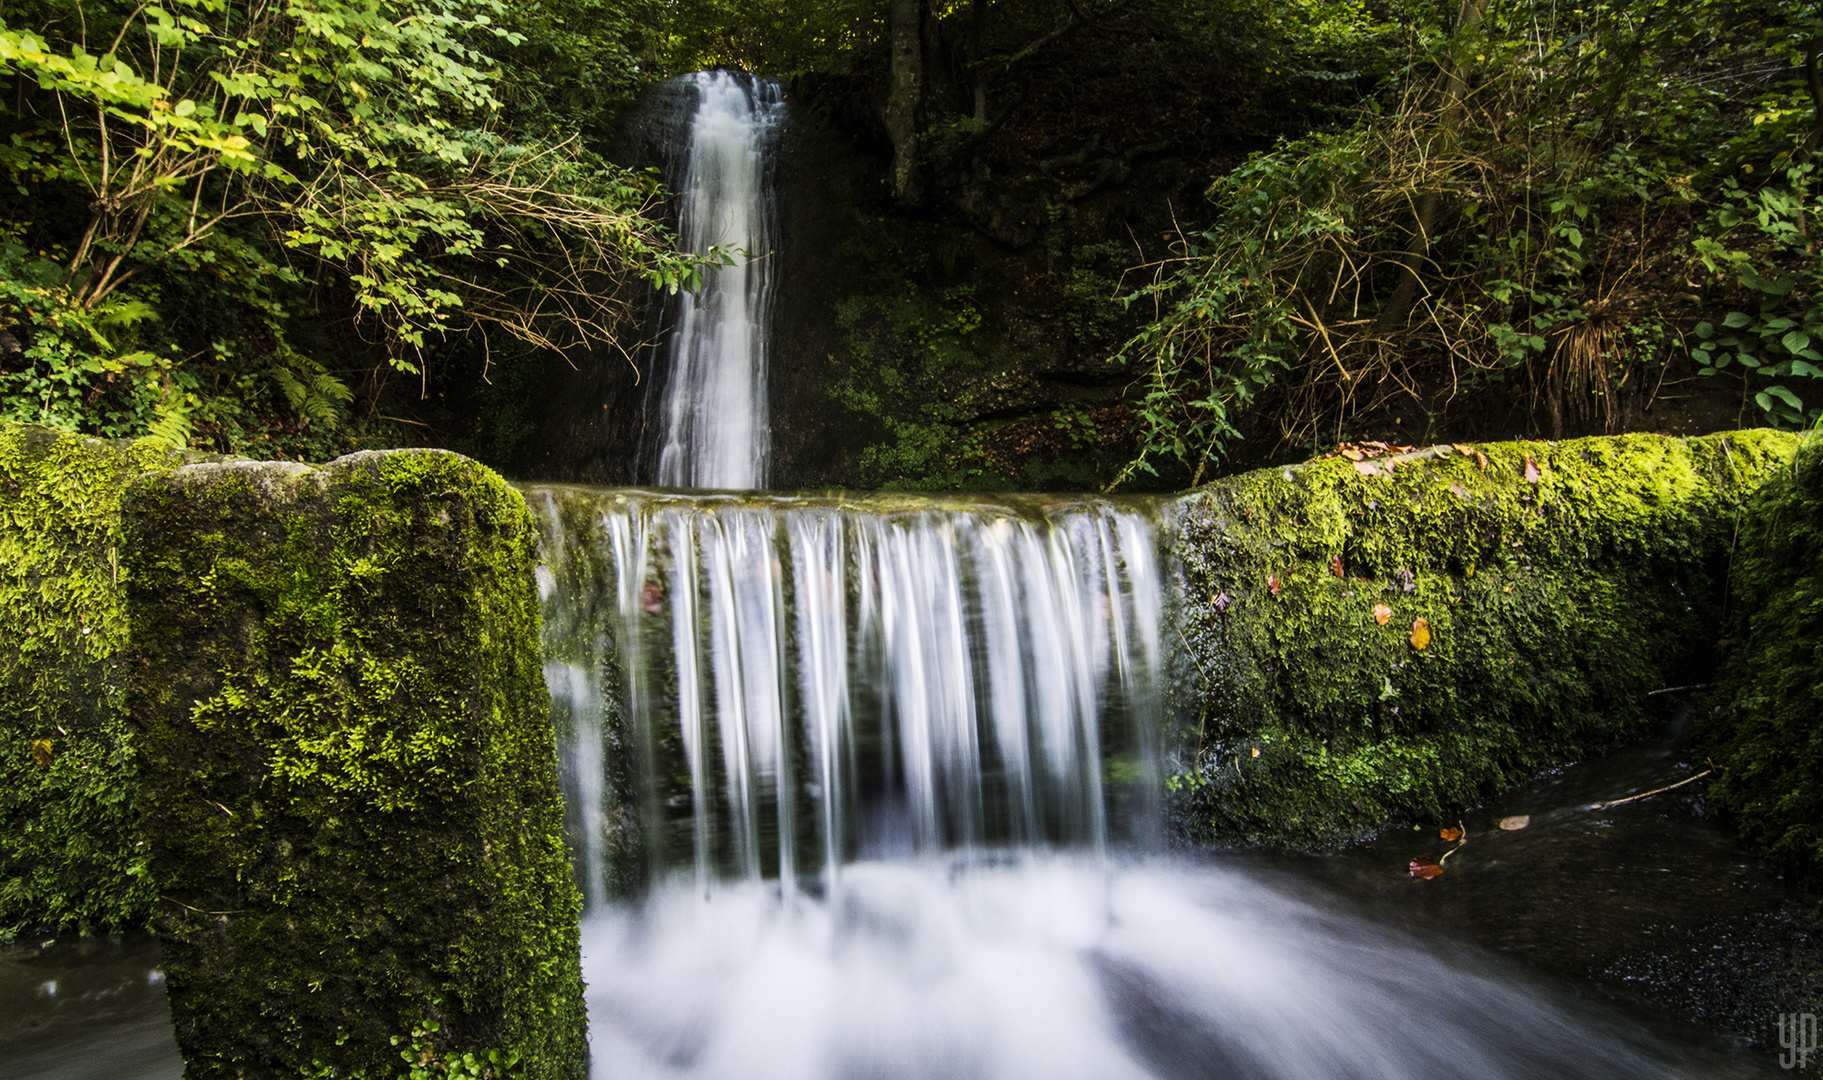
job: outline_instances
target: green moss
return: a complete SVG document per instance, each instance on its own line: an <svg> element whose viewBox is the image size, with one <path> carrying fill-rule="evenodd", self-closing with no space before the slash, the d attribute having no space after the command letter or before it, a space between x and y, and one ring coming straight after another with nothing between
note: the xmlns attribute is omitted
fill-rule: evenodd
<svg viewBox="0 0 1823 1080"><path fill-rule="evenodd" d="M281 464L194 467L140 479L126 496L132 717L141 734L141 797L174 1022L191 1077L300 1075L314 1062L380 1077L399 1070L391 1037L422 1029L438 1051L519 1054L524 1077L577 1077L586 1070L577 932L579 898L570 877L538 646L530 517L521 498L487 469L453 454L426 451L356 454L319 469Z"/></svg>
<svg viewBox="0 0 1823 1080"><path fill-rule="evenodd" d="M1198 837L1309 848L1326 848L1394 821L1446 819L1504 785L1644 733L1650 721L1648 692L1710 665L1720 623L1724 575L1737 506L1797 445L1790 435L1752 430L1683 441L1650 435L1480 446L1488 464L1446 448L1414 455L1389 474L1365 475L1342 458L1250 473L1201 488L1179 504L1186 605L1180 614L1200 714L1187 735L1184 767L1172 782L1183 824ZM1422 650L1411 643L1416 620L1425 619L1431 639ZM1391 609L1385 626L1374 618L1376 604Z"/></svg>
<svg viewBox="0 0 1823 1080"><path fill-rule="evenodd" d="M1696 735L1725 771L1709 788L1709 799L1747 840L1792 878L1823 885L1823 441L1814 440L1754 496L1742 518L1731 578L1732 636L1740 641L1725 660L1713 712L1701 718Z"/></svg>
<svg viewBox="0 0 1823 1080"><path fill-rule="evenodd" d="M118 657L127 633L121 598L119 495L130 478L146 469L180 464L186 457L163 441L107 442L42 428L0 422L0 941L27 931L95 930L144 923L153 895L132 823L133 756L123 713L124 668Z"/></svg>

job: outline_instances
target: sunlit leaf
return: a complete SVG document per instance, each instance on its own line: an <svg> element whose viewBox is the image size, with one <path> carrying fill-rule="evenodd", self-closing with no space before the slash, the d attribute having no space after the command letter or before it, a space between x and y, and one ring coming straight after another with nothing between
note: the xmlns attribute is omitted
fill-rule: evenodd
<svg viewBox="0 0 1823 1080"><path fill-rule="evenodd" d="M1389 622L1392 614L1392 609L1388 606L1384 604L1375 604L1372 610L1373 615L1377 624L1383 626Z"/></svg>
<svg viewBox="0 0 1823 1080"><path fill-rule="evenodd" d="M1425 649L1431 642L1431 632L1427 621L1423 618L1418 618L1413 621L1410 643L1414 649L1421 650Z"/></svg>
<svg viewBox="0 0 1823 1080"><path fill-rule="evenodd" d="M1540 471L1534 460L1529 455L1525 459L1524 477L1527 482L1534 485L1538 483L1541 477Z"/></svg>

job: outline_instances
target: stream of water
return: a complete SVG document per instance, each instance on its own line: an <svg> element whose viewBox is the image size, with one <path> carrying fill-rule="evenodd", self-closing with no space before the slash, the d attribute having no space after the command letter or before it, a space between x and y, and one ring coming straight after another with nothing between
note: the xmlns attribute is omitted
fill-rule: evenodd
<svg viewBox="0 0 1823 1080"><path fill-rule="evenodd" d="M685 77L696 89L694 114L689 126L680 184L679 241L684 250L703 254L713 246L745 254L732 265L710 269L700 290L680 294L674 324L663 350L663 401L658 428L657 482L665 487L751 489L765 486L770 442L767 385L767 353L773 283L769 256L774 244L776 210L770 181L772 149L784 111L777 83L727 72L705 72Z"/></svg>
<svg viewBox="0 0 1823 1080"><path fill-rule="evenodd" d="M547 662L587 911L583 943L596 1077L1047 1077L1641 1077L1726 1075L1739 1067L1671 1046L1616 1015L1271 882L1252 867L1195 862L1162 854L1155 831L1166 596L1155 513L1143 502L700 494L532 487L527 496L541 525Z"/></svg>

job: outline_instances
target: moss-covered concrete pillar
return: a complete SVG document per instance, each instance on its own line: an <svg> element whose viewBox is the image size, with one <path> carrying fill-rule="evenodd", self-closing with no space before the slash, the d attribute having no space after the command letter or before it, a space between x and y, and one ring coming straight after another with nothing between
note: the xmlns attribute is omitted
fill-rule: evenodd
<svg viewBox="0 0 1823 1080"><path fill-rule="evenodd" d="M129 710L140 737L141 796L173 1017L190 1078L395 1074L405 1053L517 1058L514 1076L572 1079L587 1071L575 890L566 860L554 751L539 658L530 517L520 496L484 467L449 452L397 451L354 454L319 468L283 463L204 464L140 478L123 500L131 625Z"/></svg>

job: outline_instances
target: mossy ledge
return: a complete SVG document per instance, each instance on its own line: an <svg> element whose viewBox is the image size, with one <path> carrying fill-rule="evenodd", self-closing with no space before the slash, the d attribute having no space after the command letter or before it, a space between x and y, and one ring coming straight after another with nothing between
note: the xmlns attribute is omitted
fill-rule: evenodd
<svg viewBox="0 0 1823 1080"><path fill-rule="evenodd" d="M0 422L0 942L25 932L96 931L144 924L154 896L133 820L134 759L124 713L125 669L118 655L126 640L127 624L119 586L123 571L119 508L121 493L134 476L151 469L169 469L200 458L159 439L105 441L40 427Z"/></svg>
<svg viewBox="0 0 1823 1080"><path fill-rule="evenodd" d="M577 924L580 903L566 858L555 757L539 657L531 520L522 498L482 465L440 450L351 454L319 468L278 462L190 466L137 479L123 499L129 615L129 712L139 738L141 796L173 1021L190 1080L336 1075L388 1077L403 1071L397 1037L421 1030L426 1053L497 1052L520 1061L515 1076L571 1080L587 1072Z"/></svg>
<svg viewBox="0 0 1823 1080"><path fill-rule="evenodd" d="M1711 711L1700 714L1695 737L1724 771L1708 790L1709 800L1749 843L1761 849L1782 872L1813 887L1823 886L1823 439L1814 439L1755 494L1743 515L1731 577L1730 636L1738 642L1726 656Z"/></svg>
<svg viewBox="0 0 1823 1080"><path fill-rule="evenodd" d="M1739 507L1797 449L1798 437L1760 429L1687 439L1644 435L1438 448L1358 465L1341 457L1243 474L1195 490L1176 503L1187 716L1171 786L1176 831L1194 841L1322 850L1396 823L1446 821L1505 785L1645 734L1652 720L1653 689L1707 680L1722 627L1727 570ZM1413 640L1418 619L1425 621L1429 642ZM1375 617L1376 604L1391 610L1383 625Z"/></svg>

